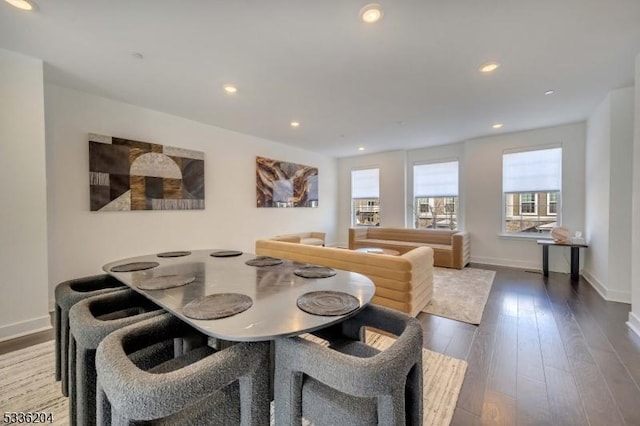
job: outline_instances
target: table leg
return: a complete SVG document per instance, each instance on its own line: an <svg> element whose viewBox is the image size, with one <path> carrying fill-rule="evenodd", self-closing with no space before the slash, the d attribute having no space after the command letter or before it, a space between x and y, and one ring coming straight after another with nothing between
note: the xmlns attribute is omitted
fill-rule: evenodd
<svg viewBox="0 0 640 426"><path fill-rule="evenodd" d="M571 280L574 281L579 281L579 247L571 247Z"/></svg>
<svg viewBox="0 0 640 426"><path fill-rule="evenodd" d="M542 249L543 267L543 275L548 278L548 272L549 272L548 268L548 264L549 260L548 261L549 254L548 256L549 250L549 246L547 245L542 245Z"/></svg>

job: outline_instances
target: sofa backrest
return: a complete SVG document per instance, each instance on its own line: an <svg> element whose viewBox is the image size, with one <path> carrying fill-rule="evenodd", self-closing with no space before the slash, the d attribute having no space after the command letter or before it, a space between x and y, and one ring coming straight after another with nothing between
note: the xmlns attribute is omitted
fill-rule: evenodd
<svg viewBox="0 0 640 426"><path fill-rule="evenodd" d="M391 256L359 252L351 250L328 247L320 247L294 244L287 242L268 240L257 240L255 250L256 254L291 260L306 263L320 265L360 273L370 278L376 283L376 280L389 281L398 281L398 290L410 291L413 278L433 266L433 250L428 247L419 247L402 256Z"/></svg>
<svg viewBox="0 0 640 426"><path fill-rule="evenodd" d="M452 245L452 235L458 231L444 230L408 229L400 228L384 228L372 227L367 229L367 238L372 239L378 239L424 243L428 243L448 245Z"/></svg>

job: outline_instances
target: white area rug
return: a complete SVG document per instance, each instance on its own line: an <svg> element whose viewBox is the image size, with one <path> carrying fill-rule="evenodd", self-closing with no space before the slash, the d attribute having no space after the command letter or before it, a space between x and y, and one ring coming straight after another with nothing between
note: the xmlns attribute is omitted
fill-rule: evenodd
<svg viewBox="0 0 640 426"><path fill-rule="evenodd" d="M0 356L0 406L4 412L40 412L53 413L53 425L68 425L68 399L61 395L60 382L55 382L55 369L54 342L51 341ZM437 426L446 426L450 424L467 367L467 362L423 349L424 425ZM370 345L383 349L393 344L393 339L370 332L368 337Z"/></svg>
<svg viewBox="0 0 640 426"><path fill-rule="evenodd" d="M495 276L495 271L467 267L461 270L446 268L434 267L434 290L432 299L423 312L456 320L476 325L480 324L485 305Z"/></svg>

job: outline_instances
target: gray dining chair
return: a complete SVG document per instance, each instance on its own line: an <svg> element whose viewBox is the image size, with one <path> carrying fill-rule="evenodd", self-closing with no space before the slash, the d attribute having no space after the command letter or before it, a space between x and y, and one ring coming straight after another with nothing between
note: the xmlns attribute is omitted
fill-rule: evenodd
<svg viewBox="0 0 640 426"><path fill-rule="evenodd" d="M97 379L97 424L101 426L141 424L166 425L269 425L269 343L263 342L239 343L218 351L206 345L206 339L202 336L201 344L193 338L194 329L170 314L165 314L135 324L114 332L105 338L98 347L96 358Z"/></svg>
<svg viewBox="0 0 640 426"><path fill-rule="evenodd" d="M302 417L316 425L369 425L373 424L390 425L422 425L422 328L417 320L402 313L391 309L369 305L355 316L335 326L317 333L321 337L330 340L328 348L301 337L281 338L275 341L275 422L278 426L289 425L300 425ZM365 327L372 327L398 336L389 348L382 351L365 344L362 339Z"/></svg>
<svg viewBox="0 0 640 426"><path fill-rule="evenodd" d="M71 424L80 426L95 425L95 420L96 377L95 364L95 352L100 342L110 333L131 324L159 315L164 312L161 308L141 295L130 289L121 290L88 298L77 303L69 310L70 331L69 336L69 407Z"/></svg>
<svg viewBox="0 0 640 426"><path fill-rule="evenodd" d="M54 315L55 327L55 364L56 368L55 377L56 381L61 381L61 388L63 396L68 396L68 362L69 332L69 321L68 316L70 308L76 303L89 297L114 291L125 287L125 285L111 276L106 274L102 274L65 281L57 285L55 289L55 311Z"/></svg>

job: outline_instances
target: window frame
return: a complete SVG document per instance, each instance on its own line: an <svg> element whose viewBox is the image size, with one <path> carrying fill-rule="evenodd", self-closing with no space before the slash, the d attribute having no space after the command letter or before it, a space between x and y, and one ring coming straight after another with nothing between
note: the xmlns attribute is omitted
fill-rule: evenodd
<svg viewBox="0 0 640 426"><path fill-rule="evenodd" d="M522 216L538 216L539 204L539 195L537 192L531 193L533 192L525 192L523 193L518 193L519 201L519 214ZM533 194L533 200L524 202L524 204L533 204L533 212L523 212L523 203L522 196L527 194Z"/></svg>
<svg viewBox="0 0 640 426"><path fill-rule="evenodd" d="M413 229L440 229L434 222L430 227L420 227L419 222L421 218L421 214L427 215L429 214L433 215L435 207L433 203L435 199L443 199L442 211L444 212L440 215L444 218L451 217L455 224L454 228L448 227L448 229L459 230L460 218L460 160L457 158L447 158L430 161L414 162L412 168L412 184L411 188L412 204L412 225ZM457 186L455 195L447 194L446 195L438 194L422 195L416 196L416 167L441 164L456 163L456 168L457 174L456 178ZM446 202L450 199L453 200L454 209L450 216L447 211L447 207L450 203ZM425 204L418 201L426 199L428 208L426 212L420 211L420 206Z"/></svg>
<svg viewBox="0 0 640 426"><path fill-rule="evenodd" d="M351 183L350 190L350 219L351 227L367 227L380 226L380 208L381 204L380 191L380 172L381 168L378 166L369 166L371 167L352 168L350 174ZM377 186L378 197L353 197L353 182L354 172L364 171L367 170L377 170L378 177ZM373 218L377 217L377 223L368 224L364 223L358 223L357 216L357 201L367 200L363 206L372 209L364 213L371 213Z"/></svg>
<svg viewBox="0 0 640 426"><path fill-rule="evenodd" d="M557 218L558 212L558 193L554 192L547 192L546 209L547 216L556 216ZM555 207L555 212L550 212L550 206L553 204ZM551 196L553 195L557 196L555 200L551 201Z"/></svg>
<svg viewBox="0 0 640 426"><path fill-rule="evenodd" d="M559 176L560 180L559 185L560 189L541 190L541 189L522 191L524 193L536 193L535 204L536 213L521 213L520 199L518 201L520 217L537 217L537 218L553 216L557 227L562 225L562 212L563 184L562 175L564 167L564 158L565 151L561 143L557 144L553 144L525 147L514 149L505 149L502 153L502 183L501 181L502 201L501 208L502 214L501 229L500 236L510 238L550 238L550 235L541 231L537 233L531 232L515 231L507 231L507 225L508 213L507 198L509 194L517 194L520 192L505 192L504 161L504 156L508 154L531 152L545 150L560 149ZM545 208L544 214L540 214L540 200L537 193L547 192L547 199L550 193L556 193L556 213L548 213L549 202Z"/></svg>

